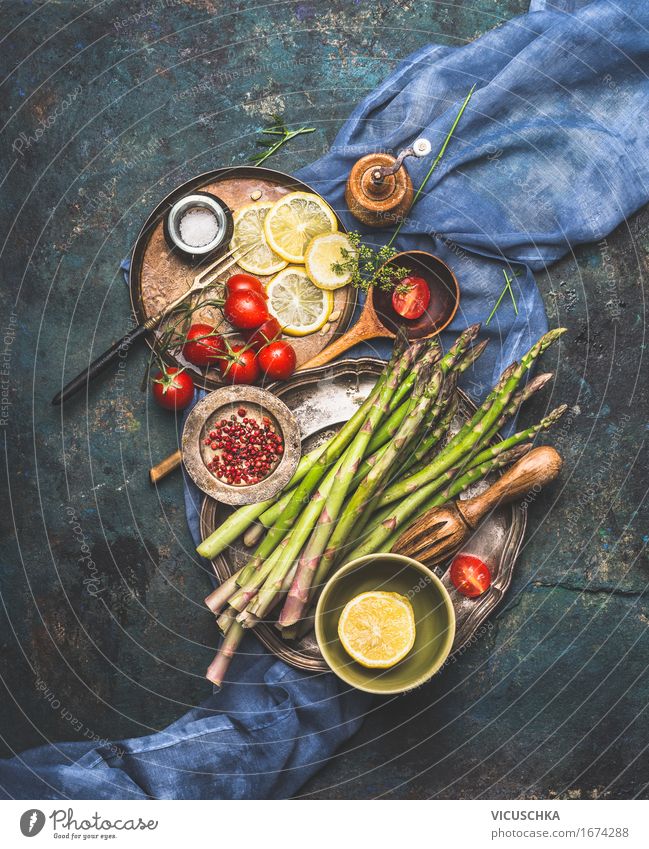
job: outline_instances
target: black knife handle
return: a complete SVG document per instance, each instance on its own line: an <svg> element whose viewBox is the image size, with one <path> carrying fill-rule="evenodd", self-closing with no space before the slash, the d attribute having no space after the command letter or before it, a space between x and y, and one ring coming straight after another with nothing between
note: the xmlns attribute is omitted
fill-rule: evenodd
<svg viewBox="0 0 649 849"><path fill-rule="evenodd" d="M58 393L52 399L52 405L59 405L83 388L96 376L110 365L122 352L126 353L131 345L147 333L151 328L148 323L140 325L132 330L114 344L96 359L82 372L72 380Z"/></svg>

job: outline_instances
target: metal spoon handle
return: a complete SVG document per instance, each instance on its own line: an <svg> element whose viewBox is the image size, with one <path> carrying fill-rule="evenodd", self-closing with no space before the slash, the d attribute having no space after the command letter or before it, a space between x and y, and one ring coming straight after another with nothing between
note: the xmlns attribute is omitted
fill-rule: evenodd
<svg viewBox="0 0 649 849"><path fill-rule="evenodd" d="M67 400L83 388L100 373L106 369L117 357L126 355L131 345L142 337L153 326L150 319L146 323L136 327L115 343L92 362L88 367L69 382L52 399L52 404L56 406ZM154 321L158 321L156 316Z"/></svg>
<svg viewBox="0 0 649 849"><path fill-rule="evenodd" d="M130 345L155 327L168 315L189 297L194 294L213 284L222 273L234 265L244 256L254 249L255 245L250 245L246 249L235 254L239 248L234 248L201 271L195 278L191 287L156 315L151 317L143 324L133 329L103 353L53 397L52 405L59 405L80 390L119 356L125 355ZM224 264L225 259L230 260Z"/></svg>

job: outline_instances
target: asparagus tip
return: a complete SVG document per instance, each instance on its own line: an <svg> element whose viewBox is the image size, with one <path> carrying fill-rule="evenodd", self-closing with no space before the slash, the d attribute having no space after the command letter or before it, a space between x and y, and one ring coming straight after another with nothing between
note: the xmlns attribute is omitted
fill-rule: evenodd
<svg viewBox="0 0 649 849"><path fill-rule="evenodd" d="M548 373L543 373L536 376L529 382L527 389L530 393L538 391L544 387L554 376L554 372L546 372Z"/></svg>
<svg viewBox="0 0 649 849"><path fill-rule="evenodd" d="M544 421L547 422L547 427L557 422L564 414L568 408L568 404L563 404L556 408L548 414Z"/></svg>

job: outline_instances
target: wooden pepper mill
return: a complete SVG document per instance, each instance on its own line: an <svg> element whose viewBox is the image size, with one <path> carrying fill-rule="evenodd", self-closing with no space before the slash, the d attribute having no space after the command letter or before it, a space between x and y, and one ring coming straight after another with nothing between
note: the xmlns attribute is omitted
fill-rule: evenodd
<svg viewBox="0 0 649 849"><path fill-rule="evenodd" d="M420 159L431 152L431 144L426 138L419 138L408 148L401 151L397 157L384 153L367 154L355 163L347 180L345 196L348 207L354 216L364 224L375 227L384 227L396 223L406 215L412 204L414 196L413 184L403 164L404 159L410 155Z"/></svg>

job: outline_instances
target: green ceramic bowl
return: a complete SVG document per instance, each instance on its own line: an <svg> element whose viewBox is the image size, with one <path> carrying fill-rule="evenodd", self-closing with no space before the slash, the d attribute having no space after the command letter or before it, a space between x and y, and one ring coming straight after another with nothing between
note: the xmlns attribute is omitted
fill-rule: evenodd
<svg viewBox="0 0 649 849"><path fill-rule="evenodd" d="M350 562L337 571L324 587L317 606L315 617L315 630L319 647L325 660L335 674L349 684L363 691L387 695L400 693L421 685L439 670L449 654L455 634L455 617L453 605L448 593L437 576L422 564L408 557L390 553L365 556ZM338 622L344 606L359 593L376 590L397 592L407 597L413 607L416 626L416 636L413 648L401 662L389 669L367 669L348 656L338 637Z"/></svg>

